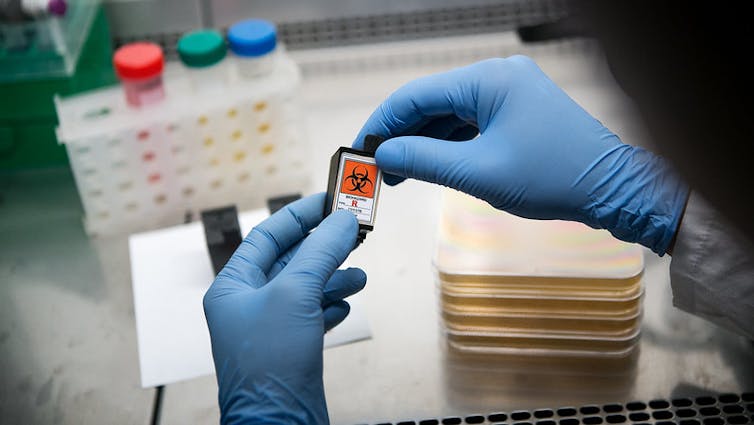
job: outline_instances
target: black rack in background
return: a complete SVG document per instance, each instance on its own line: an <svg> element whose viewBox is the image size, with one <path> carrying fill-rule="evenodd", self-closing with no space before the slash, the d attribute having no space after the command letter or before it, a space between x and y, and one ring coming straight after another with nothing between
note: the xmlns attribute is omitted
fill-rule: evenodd
<svg viewBox="0 0 754 425"><path fill-rule="evenodd" d="M277 22L279 37L289 50L329 47L391 41L417 39L470 34L479 34L513 30L519 27L558 21L567 15L566 2L562 0L516 0L493 4L471 5L460 7L427 9L413 12L397 13L290 22ZM156 34L143 34L138 37L115 37L113 41L116 48L126 43L138 40L149 40L161 45L169 58L176 58L175 47L181 33L160 33Z"/></svg>

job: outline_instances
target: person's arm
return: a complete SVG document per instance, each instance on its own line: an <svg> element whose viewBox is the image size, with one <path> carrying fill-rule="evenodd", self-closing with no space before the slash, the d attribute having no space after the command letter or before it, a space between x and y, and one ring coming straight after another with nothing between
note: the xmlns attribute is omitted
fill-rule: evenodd
<svg viewBox="0 0 754 425"><path fill-rule="evenodd" d="M335 212L323 220L324 197L322 193L301 199L280 210L252 230L219 274L204 297L204 309L209 329L219 390L219 402L222 424L327 424L328 420L322 377L323 334L346 318L350 306L342 299L364 288L367 275L359 269L336 270L355 246L358 229L357 220L353 214L343 211Z"/></svg>
<svg viewBox="0 0 754 425"><path fill-rule="evenodd" d="M376 151L376 163L386 174L385 183L396 184L406 178L414 178L451 187L485 200L495 207L526 218L571 220L607 230L621 240L640 243L662 256L666 252L676 231L689 190L663 159L643 149L622 143L618 137L585 111L546 76L531 59L519 55L504 59L492 59L413 81L400 88L381 104L369 118L353 145L359 148L365 134L377 134L388 139Z"/></svg>
<svg viewBox="0 0 754 425"><path fill-rule="evenodd" d="M510 58L489 60L413 81L400 88L381 104L366 122L354 145L358 147L365 134L377 134L388 139L376 150L376 161L386 174L385 183L398 184L405 178L414 178L451 187L485 200L497 208L526 218L575 220L596 228L605 228L619 239L644 245L661 256L672 249L671 271L675 305L745 335L754 336L754 268L752 247L714 211L696 196L689 199L687 186L662 158L638 147L627 145L579 106L559 88L528 58L515 56Z"/></svg>
<svg viewBox="0 0 754 425"><path fill-rule="evenodd" d="M682 310L707 319L725 328L754 339L754 245L749 241L716 210L709 205L698 193L692 192L687 205L685 213L676 237L670 269L674 305Z"/></svg>

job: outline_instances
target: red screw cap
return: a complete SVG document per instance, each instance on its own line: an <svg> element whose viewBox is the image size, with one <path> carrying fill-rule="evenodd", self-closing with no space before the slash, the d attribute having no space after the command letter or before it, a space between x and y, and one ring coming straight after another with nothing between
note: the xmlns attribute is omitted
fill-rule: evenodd
<svg viewBox="0 0 754 425"><path fill-rule="evenodd" d="M162 50L157 44L145 42L137 42L125 45L118 49L115 54L113 60L116 72L119 77L123 79L144 79L157 76L162 73L164 65L164 58Z"/></svg>

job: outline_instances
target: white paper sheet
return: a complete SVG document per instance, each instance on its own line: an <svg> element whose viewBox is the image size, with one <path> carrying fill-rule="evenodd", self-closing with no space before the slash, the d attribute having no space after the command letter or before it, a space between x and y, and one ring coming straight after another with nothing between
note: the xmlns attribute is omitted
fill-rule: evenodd
<svg viewBox="0 0 754 425"><path fill-rule="evenodd" d="M134 303L142 386L149 387L171 383L214 373L209 335L202 306L202 299L214 277L206 246L203 227L200 221L184 225L132 235L129 240ZM352 309L346 320L325 335L325 348L370 338L371 331L358 294L348 299ZM239 222L244 236L255 225L268 216L268 211L260 209L239 214Z"/></svg>

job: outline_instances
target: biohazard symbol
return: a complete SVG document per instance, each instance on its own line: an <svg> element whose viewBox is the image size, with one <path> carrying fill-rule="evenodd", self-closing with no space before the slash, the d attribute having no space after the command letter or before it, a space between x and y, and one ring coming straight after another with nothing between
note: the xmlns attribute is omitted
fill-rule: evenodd
<svg viewBox="0 0 754 425"><path fill-rule="evenodd" d="M352 185L349 190L353 191L357 191L361 193L366 194L371 190L372 181L369 177L369 172L366 167L362 167L356 166L352 171L351 175L346 177L346 181Z"/></svg>
<svg viewBox="0 0 754 425"><path fill-rule="evenodd" d="M374 185L373 179L376 174L376 166L347 160L344 168L343 181L341 191L343 193L358 195L368 197L373 197Z"/></svg>

